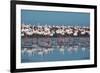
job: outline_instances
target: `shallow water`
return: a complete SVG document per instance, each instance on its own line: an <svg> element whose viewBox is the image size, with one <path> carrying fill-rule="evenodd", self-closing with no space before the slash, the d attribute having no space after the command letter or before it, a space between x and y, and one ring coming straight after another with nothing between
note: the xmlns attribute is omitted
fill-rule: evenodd
<svg viewBox="0 0 100 73"><path fill-rule="evenodd" d="M60 38L62 37L56 38L54 37L50 38L46 38L42 37L40 38L34 37L36 38L28 37L22 37L21 44L22 49L21 50L21 61L22 63L33 62L38 62L53 61L63 61L78 60L83 60L90 59L90 38L88 37L66 37ZM35 52L31 52L34 51L31 49L35 49Z"/></svg>

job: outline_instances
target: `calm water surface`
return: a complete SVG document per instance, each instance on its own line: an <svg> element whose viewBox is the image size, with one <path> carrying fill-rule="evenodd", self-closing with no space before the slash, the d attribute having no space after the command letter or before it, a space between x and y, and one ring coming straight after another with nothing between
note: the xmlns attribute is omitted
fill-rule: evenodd
<svg viewBox="0 0 100 73"><path fill-rule="evenodd" d="M88 37L62 37L64 38L58 37L59 38L51 37L53 38L45 37L47 38L41 37L42 38L38 37L40 38L36 37L22 37L21 42L21 61L22 63L33 62L39 62L54 61L63 61L78 60L83 60L90 59L90 38Z"/></svg>

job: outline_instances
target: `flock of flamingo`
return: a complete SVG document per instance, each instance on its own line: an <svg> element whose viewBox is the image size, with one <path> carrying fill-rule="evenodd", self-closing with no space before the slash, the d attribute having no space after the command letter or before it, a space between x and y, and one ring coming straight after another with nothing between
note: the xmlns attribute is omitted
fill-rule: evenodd
<svg viewBox="0 0 100 73"><path fill-rule="evenodd" d="M66 49L68 52L77 52L80 47L78 46L81 45L83 43L78 42L78 45L73 45L74 43L73 44L72 42L72 46L67 47L63 44L65 40L66 41L67 41L66 43L68 44L69 41L66 40L62 38L62 36L66 37L66 38L70 36L70 37L74 38L72 37L82 37L80 36L84 37L82 36L87 37L89 37L90 33L90 31L89 27L72 26L53 26L47 25L43 26L39 25L37 26L29 24L29 25L22 24L21 29L21 34L22 38L25 38L25 36L27 41L28 35L30 39L30 36L34 37L32 38L37 38L37 42L36 40L33 40L33 42L30 48L29 46L28 48L24 46L24 48L23 47L21 51L22 53L23 54L28 53L29 57L30 55L34 56L36 54L43 56L44 54L48 54L52 53L55 49L55 48L60 52L61 52L63 55ZM58 43L54 48L51 44L52 41L51 38L52 37L54 36L59 37L55 39L59 40L56 42ZM83 44L88 45L89 45L89 40L84 40L84 39L83 37L81 41L85 41ZM86 47L82 47L81 50L84 51L86 50ZM37 37L42 36L46 38L39 38ZM25 46L25 42L24 42L25 40L23 41Z"/></svg>
<svg viewBox="0 0 100 73"><path fill-rule="evenodd" d="M28 53L28 56L40 55L41 56L48 54L52 54L55 49L56 48L24 48L21 50L22 54ZM77 46L66 48L63 46L61 48L57 49L59 53L60 52L62 54L64 54L67 50L69 53L76 52L77 52L79 48L78 46ZM84 52L86 49L84 46L83 48L80 49Z"/></svg>
<svg viewBox="0 0 100 73"><path fill-rule="evenodd" d="M43 25L35 25L27 24L29 25L22 24L21 29L21 36L38 36L36 35L41 36L60 36L58 35L65 36L89 36L90 34L90 28L88 27L82 26L84 27L80 26L58 26L54 25L56 26L52 25L54 26L47 25L41 26Z"/></svg>

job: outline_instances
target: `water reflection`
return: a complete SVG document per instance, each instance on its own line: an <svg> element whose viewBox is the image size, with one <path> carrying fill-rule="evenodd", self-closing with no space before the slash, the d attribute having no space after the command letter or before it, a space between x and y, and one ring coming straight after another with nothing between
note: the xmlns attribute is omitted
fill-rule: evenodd
<svg viewBox="0 0 100 73"><path fill-rule="evenodd" d="M89 60L90 52L89 54L90 42L90 38L88 37L55 37L57 38L53 37L52 38L48 37L33 37L35 38L31 37L23 37L21 41L21 46L22 44L21 49L22 47L21 52L22 56L21 54L22 59L21 62L36 62L49 61L53 61L68 60L77 60L86 59L88 58ZM41 57L43 58L41 61Z"/></svg>

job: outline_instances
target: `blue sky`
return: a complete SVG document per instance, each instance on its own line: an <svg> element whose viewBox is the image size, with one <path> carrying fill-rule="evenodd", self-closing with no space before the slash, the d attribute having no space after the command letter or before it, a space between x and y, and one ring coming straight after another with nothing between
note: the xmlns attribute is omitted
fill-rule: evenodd
<svg viewBox="0 0 100 73"><path fill-rule="evenodd" d="M85 26L89 26L90 24L90 13L84 13L80 12L82 13L76 12L63 12L49 11L45 11L31 10L21 10L21 23L30 24L37 24L46 25L44 24L53 25L70 25L75 26L73 25Z"/></svg>

